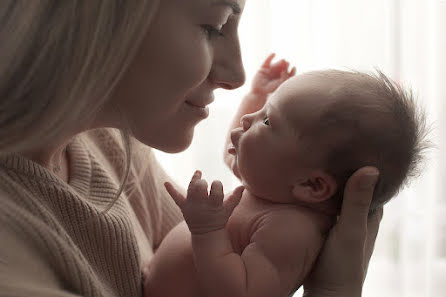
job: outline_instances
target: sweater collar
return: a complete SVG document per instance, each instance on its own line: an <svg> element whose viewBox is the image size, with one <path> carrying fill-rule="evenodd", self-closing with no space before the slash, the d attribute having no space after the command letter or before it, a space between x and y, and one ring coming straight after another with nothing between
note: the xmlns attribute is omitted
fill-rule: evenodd
<svg viewBox="0 0 446 297"><path fill-rule="evenodd" d="M69 160L69 177L68 186L75 190L79 194L83 197L88 197L90 192L92 170L91 159L85 145L82 141L80 135L76 135L67 146L67 152ZM7 154L9 155L0 156L0 164L8 169L27 176L46 180L66 187L68 185L55 174L50 170L39 164L18 154Z"/></svg>

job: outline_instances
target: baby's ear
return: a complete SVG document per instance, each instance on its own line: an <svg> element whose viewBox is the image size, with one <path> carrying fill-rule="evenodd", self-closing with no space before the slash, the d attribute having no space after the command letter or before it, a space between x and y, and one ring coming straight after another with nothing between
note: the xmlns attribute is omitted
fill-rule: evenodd
<svg viewBox="0 0 446 297"><path fill-rule="evenodd" d="M305 178L296 182L293 187L292 192L293 196L300 201L310 203L318 203L327 200L333 196L336 192L337 188L337 184L335 179L330 175L320 170L312 172Z"/></svg>

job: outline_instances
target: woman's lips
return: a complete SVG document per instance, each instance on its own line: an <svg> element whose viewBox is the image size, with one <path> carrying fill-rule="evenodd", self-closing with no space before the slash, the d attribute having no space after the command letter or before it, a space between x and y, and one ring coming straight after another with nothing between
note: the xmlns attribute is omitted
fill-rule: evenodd
<svg viewBox="0 0 446 297"><path fill-rule="evenodd" d="M205 108L207 104L197 103L192 102L188 101L186 101L186 103L194 107L203 108Z"/></svg>
<svg viewBox="0 0 446 297"><path fill-rule="evenodd" d="M195 113L196 113L196 115L202 118L207 118L209 114L209 109L206 105L202 106L186 101L185 104L189 110Z"/></svg>
<svg viewBox="0 0 446 297"><path fill-rule="evenodd" d="M204 108L210 104L214 101L214 97L212 96L208 97L200 97L200 99L195 99L187 100L186 103L193 106L200 108Z"/></svg>

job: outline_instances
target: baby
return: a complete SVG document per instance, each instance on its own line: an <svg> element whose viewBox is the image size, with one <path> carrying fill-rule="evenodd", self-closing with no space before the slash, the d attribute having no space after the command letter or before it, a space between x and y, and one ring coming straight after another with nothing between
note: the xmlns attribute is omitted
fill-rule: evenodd
<svg viewBox="0 0 446 297"><path fill-rule="evenodd" d="M225 160L243 185L225 197L220 181L213 181L208 194L206 181L202 179L199 171L194 173L185 197L167 182L166 189L181 209L186 220L171 231L162 242L145 273L145 296L220 296L225 297L250 296L261 297L288 296L300 287L309 272L340 209L344 186L349 176L360 167L370 165L379 168L380 178L374 192L371 211L381 206L394 196L409 177L414 174L424 146L425 125L424 118L415 105L411 95L381 73L377 75L332 70L312 72L294 76L294 69L288 72L288 63L283 60L272 65L273 54L265 62L254 80L252 90L244 99L236 115Z"/></svg>

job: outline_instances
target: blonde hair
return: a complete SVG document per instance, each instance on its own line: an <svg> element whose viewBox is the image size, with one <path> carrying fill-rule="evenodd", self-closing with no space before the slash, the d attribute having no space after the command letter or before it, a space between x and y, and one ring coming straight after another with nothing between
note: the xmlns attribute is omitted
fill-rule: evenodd
<svg viewBox="0 0 446 297"><path fill-rule="evenodd" d="M50 0L2 0L0 6L0 154L16 153L38 148L40 144L53 141L68 131L73 131L81 123L91 123L98 112L110 98L110 94L132 60L140 45L159 5L159 0L133 1L105 0L66 1ZM123 180L117 195L119 197L129 173L131 148L129 131L121 131L126 153L127 164Z"/></svg>

